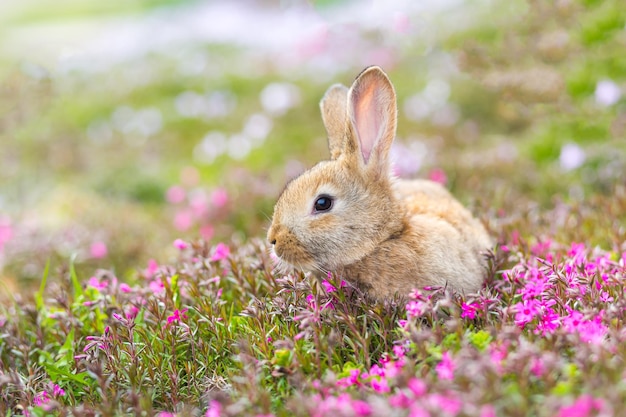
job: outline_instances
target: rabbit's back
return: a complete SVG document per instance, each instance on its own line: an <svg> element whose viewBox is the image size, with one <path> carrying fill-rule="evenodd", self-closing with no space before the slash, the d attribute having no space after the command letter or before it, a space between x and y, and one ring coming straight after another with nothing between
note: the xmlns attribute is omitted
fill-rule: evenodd
<svg viewBox="0 0 626 417"><path fill-rule="evenodd" d="M463 292L474 292L480 289L487 271L485 253L491 246L491 241L482 224L444 188L435 182L424 180L396 180L393 184L393 190L398 203L405 208L405 226L400 234L381 243L371 254L360 261L345 268L343 272L347 275L355 278L375 296L385 298L397 292L406 294L414 288L429 286L447 286Z"/></svg>

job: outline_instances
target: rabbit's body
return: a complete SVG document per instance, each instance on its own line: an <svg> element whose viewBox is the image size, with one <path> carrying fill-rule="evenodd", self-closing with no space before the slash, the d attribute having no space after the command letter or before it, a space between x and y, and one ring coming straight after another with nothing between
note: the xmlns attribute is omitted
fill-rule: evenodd
<svg viewBox="0 0 626 417"><path fill-rule="evenodd" d="M386 75L378 67L371 67L361 74L350 89L337 85L330 88L321 103L323 119L328 133L331 160L319 163L288 184L277 202L268 236L279 259L302 269L313 271L322 276L331 271L366 290L374 297L386 298L398 293L407 295L412 289L429 286L444 286L460 292L473 292L480 289L486 273L486 261L483 254L491 245L489 237L482 225L438 183L422 180L397 180L389 174L388 153L395 135L396 117L395 93Z"/></svg>
<svg viewBox="0 0 626 417"><path fill-rule="evenodd" d="M481 254L491 245L489 237L480 223L456 200L439 184L424 180L406 181L398 180L393 186L398 204L404 207L406 218L398 232L380 243L372 252L360 260L336 270L338 274L352 280L376 297L387 298L397 293L407 294L412 288L431 286L448 286L458 291L469 293L479 290L486 271L484 259Z"/></svg>

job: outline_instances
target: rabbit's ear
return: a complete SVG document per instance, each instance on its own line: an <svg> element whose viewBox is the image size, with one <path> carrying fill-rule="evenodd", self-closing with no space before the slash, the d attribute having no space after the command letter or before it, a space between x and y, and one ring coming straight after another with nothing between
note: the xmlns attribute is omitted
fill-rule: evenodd
<svg viewBox="0 0 626 417"><path fill-rule="evenodd" d="M393 87L387 76L379 67L374 66L366 69L357 77L348 94L348 115L352 132L348 134L346 150L355 149L360 149L360 155L366 167L375 169L379 174L387 175L388 169L388 155L396 132L397 116L396 95Z"/></svg>
<svg viewBox="0 0 626 417"><path fill-rule="evenodd" d="M347 102L348 88L340 84L334 84L328 89L320 102L320 106L323 122L327 132L329 148L332 159L337 159L343 150L347 127Z"/></svg>

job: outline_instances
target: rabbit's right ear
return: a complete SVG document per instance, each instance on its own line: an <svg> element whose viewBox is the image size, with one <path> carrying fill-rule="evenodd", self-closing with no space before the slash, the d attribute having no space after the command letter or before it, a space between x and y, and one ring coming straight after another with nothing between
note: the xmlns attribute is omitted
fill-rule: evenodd
<svg viewBox="0 0 626 417"><path fill-rule="evenodd" d="M396 97L394 89L388 77L379 67L374 66L365 69L357 78L350 89L348 94L347 109L349 122L348 126L350 130L346 138L346 149L349 153L351 158L356 158L358 165L363 167L379 176L388 175L389 163L389 153L396 132L397 114Z"/></svg>
<svg viewBox="0 0 626 417"><path fill-rule="evenodd" d="M347 104L348 88L340 84L334 84L328 89L320 102L320 106L323 122L327 132L331 159L338 159L343 150L347 126Z"/></svg>

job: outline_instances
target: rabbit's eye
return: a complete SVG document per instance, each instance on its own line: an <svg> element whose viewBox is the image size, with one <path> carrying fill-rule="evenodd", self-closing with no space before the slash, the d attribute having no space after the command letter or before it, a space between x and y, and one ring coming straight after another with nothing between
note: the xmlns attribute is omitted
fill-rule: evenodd
<svg viewBox="0 0 626 417"><path fill-rule="evenodd" d="M328 196L322 195L317 198L314 205L315 212L322 212L330 210L332 206L333 200L330 196Z"/></svg>

